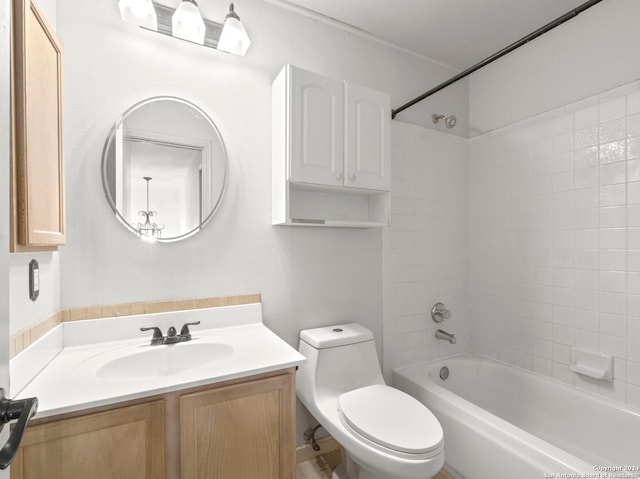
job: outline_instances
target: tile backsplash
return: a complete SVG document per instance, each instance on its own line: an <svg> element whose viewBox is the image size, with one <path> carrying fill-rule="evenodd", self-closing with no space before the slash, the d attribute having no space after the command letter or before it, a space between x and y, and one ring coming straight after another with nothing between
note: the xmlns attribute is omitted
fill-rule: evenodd
<svg viewBox="0 0 640 479"><path fill-rule="evenodd" d="M633 406L640 407L640 83L634 83L472 139L470 145L470 309L474 350ZM582 377L569 370L570 351L574 347L614 356L614 381L609 383Z"/></svg>
<svg viewBox="0 0 640 479"><path fill-rule="evenodd" d="M177 300L149 301L70 308L62 308L46 318L10 336L10 359L23 350L42 337L58 325L64 322L135 315L150 313L157 313L238 305L242 304L261 303L261 293L252 293L238 295L183 299Z"/></svg>

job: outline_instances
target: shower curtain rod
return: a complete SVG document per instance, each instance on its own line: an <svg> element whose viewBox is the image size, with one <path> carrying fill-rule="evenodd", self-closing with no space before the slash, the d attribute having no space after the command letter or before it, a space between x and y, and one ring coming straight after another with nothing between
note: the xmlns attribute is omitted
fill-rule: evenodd
<svg viewBox="0 0 640 479"><path fill-rule="evenodd" d="M395 119L397 114L423 100L496 60L509 53L558 26L573 18L589 8L601 2L603 0L590 0L550 22L526 36L470 67L446 81L440 84L423 94L397 108L392 110L392 119Z"/></svg>

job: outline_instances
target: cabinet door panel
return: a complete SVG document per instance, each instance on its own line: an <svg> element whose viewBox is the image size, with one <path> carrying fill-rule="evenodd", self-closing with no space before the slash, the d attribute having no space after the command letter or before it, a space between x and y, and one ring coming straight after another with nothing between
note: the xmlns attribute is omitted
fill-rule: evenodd
<svg viewBox="0 0 640 479"><path fill-rule="evenodd" d="M182 479L293 479L295 466L293 403L293 374L288 374L182 396L181 401L181 455Z"/></svg>
<svg viewBox="0 0 640 479"><path fill-rule="evenodd" d="M11 468L11 479L75 479L80 478L103 479L123 478L132 479L161 479L165 477L164 441L164 401L155 402L115 409L111 411L29 427L26 431L18 454Z"/></svg>
<svg viewBox="0 0 640 479"><path fill-rule="evenodd" d="M291 68L291 110L290 125L291 137L290 179L294 181L334 186L343 184L343 106L343 87L341 82L299 69Z"/></svg>
<svg viewBox="0 0 640 479"><path fill-rule="evenodd" d="M389 191L390 187L390 164L391 160L390 135L390 100L387 94L348 82L345 86L346 110L346 122L345 149L346 153L345 180L345 185L354 187Z"/></svg>
<svg viewBox="0 0 640 479"><path fill-rule="evenodd" d="M48 247L65 244L62 148L62 78L63 56L62 47L54 32L32 0L14 0L14 71L13 75L14 103L14 173L16 232L18 246L39 246Z"/></svg>

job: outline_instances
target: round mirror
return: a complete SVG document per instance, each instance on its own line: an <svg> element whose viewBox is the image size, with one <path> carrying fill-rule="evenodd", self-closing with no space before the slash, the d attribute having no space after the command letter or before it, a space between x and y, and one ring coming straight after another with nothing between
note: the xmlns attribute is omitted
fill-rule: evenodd
<svg viewBox="0 0 640 479"><path fill-rule="evenodd" d="M227 176L227 155L221 136L215 125L205 112L190 102L174 97L155 97L143 101L128 109L115 123L105 143L102 161L102 180L107 199L116 216L128 230L146 240L168 242L184 239L198 232L213 216L222 200Z"/></svg>

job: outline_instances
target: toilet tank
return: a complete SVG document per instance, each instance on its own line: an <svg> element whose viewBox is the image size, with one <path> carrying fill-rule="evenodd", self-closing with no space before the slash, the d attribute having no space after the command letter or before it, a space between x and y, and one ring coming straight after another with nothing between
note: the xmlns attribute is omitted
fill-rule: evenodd
<svg viewBox="0 0 640 479"><path fill-rule="evenodd" d="M384 384L383 378L376 351L373 332L356 323L351 323L300 331L299 351L307 358L307 362L299 368L297 375L297 393L304 402L328 394L334 395L374 384Z"/></svg>

